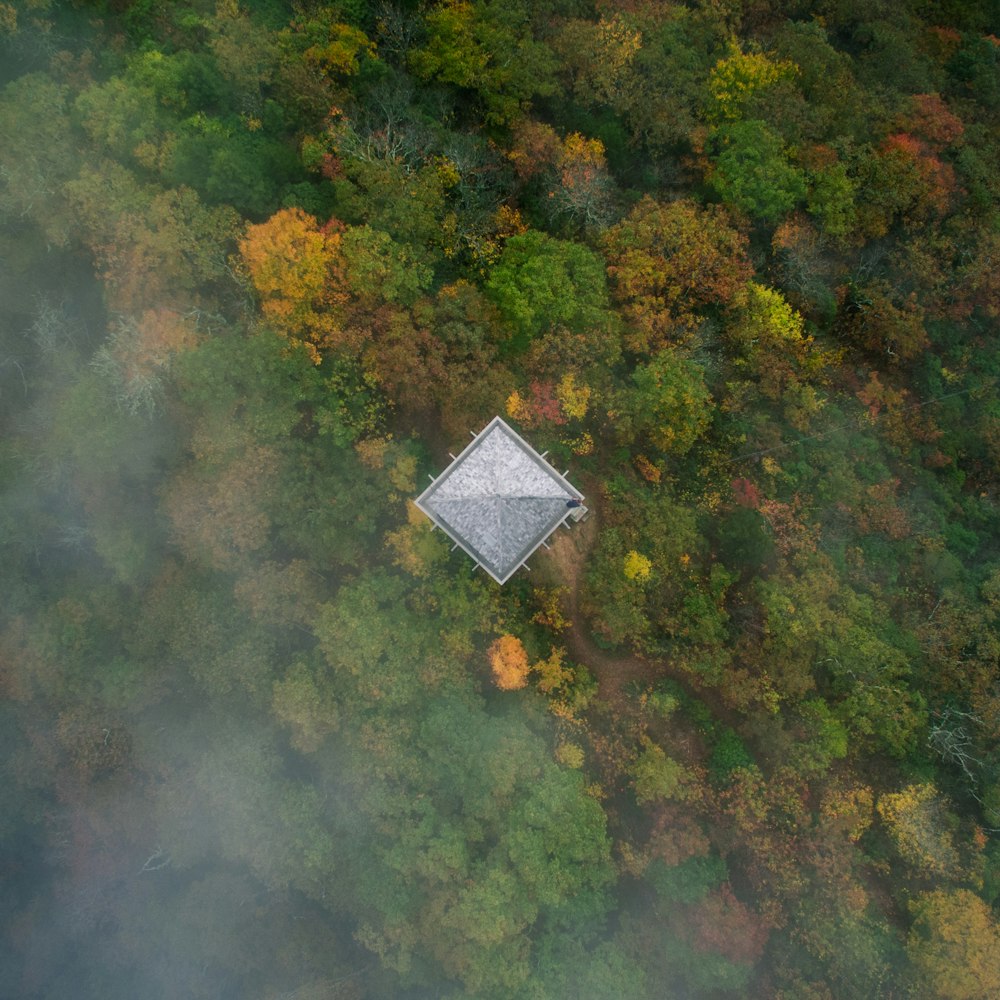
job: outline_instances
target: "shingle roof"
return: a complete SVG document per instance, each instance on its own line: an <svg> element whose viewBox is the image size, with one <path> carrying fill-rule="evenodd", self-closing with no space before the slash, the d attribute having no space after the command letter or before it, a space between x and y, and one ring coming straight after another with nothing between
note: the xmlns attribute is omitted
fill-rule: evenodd
<svg viewBox="0 0 1000 1000"><path fill-rule="evenodd" d="M503 584L568 515L567 501L584 499L582 495L499 417L495 417L414 503L499 582Z"/></svg>

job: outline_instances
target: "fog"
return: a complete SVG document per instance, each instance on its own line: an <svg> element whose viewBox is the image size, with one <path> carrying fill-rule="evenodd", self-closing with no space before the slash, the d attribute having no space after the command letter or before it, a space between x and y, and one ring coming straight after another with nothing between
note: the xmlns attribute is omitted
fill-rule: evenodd
<svg viewBox="0 0 1000 1000"><path fill-rule="evenodd" d="M0 994L6 997L219 997L354 996L372 957L352 941L350 927L272 872L287 848L274 822L290 783L321 788L327 775L344 773L340 753L328 749L319 776L293 773L300 763L255 700L235 694L207 705L187 674L201 653L198 636L147 643L138 611L173 550L155 504L164 475L178 462L180 434L163 411L128 413L115 404L112 380L92 364L110 326L98 282L84 257L43 247L28 234L7 229L0 275L0 523L2 747L2 944ZM343 791L316 812L334 829ZM34 251L30 267L12 257ZM187 645L183 664L170 645ZM281 658L281 639L268 652Z"/></svg>
<svg viewBox="0 0 1000 1000"><path fill-rule="evenodd" d="M274 688L291 665L316 662L316 642L307 623L317 600L334 597L340 572L312 573L289 607L254 594L274 573L280 546L258 554L225 535L204 549L219 521L188 526L164 510L170 482L196 463L174 388L168 385L154 408L122 407L115 372L93 361L113 343L114 320L103 311L98 285L79 261L58 254L61 279L11 299L3 318L3 477L0 498L4 600L0 622L3 772L1 996L22 998L335 998L448 995L455 983L427 964L414 976L408 959L398 960L402 979L362 945L372 891L389 910L410 891L404 882L368 889L358 883L374 860L372 842L405 834L405 802L396 828L386 828L370 804L402 780L420 783L422 767L459 767L453 751L436 763L388 764L383 791L372 787L372 768L359 766L361 748L337 731L337 714L350 710L350 687L309 723L308 754L295 751L286 726L298 703L274 714ZM333 633L347 663L354 638L343 629L405 628L390 605ZM397 724L419 727L434 701L412 703ZM424 652L417 643L393 668L417 675ZM535 739L521 724L497 723L498 740ZM545 733L552 727L538 714L531 725ZM440 791L441 809L456 808ZM482 712L473 700L461 712Z"/></svg>
<svg viewBox="0 0 1000 1000"><path fill-rule="evenodd" d="M1000 996L1000 775L998 467L1000 432L995 151L1000 145L996 41L983 6L959 2L888 14L872 5L826 4L821 19L798 5L494 0L449 3L192 0L176 3L0 1L0 999L469 1000L930 1000ZM590 519L559 533L501 588L430 524L411 500L498 413L586 493Z"/></svg>

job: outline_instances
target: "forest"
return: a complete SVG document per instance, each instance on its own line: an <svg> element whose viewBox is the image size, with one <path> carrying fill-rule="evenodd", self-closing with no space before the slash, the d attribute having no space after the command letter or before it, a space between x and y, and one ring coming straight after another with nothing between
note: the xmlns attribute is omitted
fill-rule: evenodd
<svg viewBox="0 0 1000 1000"><path fill-rule="evenodd" d="M14 1000L996 1000L1000 984L1000 2L969 0L0 0L0 996ZM508 421L583 491L590 513L501 588L428 522L411 501L495 414Z"/></svg>

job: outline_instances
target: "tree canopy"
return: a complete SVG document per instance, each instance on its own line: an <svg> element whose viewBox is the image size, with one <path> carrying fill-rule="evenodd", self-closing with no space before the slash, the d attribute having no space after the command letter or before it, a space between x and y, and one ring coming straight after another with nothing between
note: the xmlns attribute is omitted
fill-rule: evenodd
<svg viewBox="0 0 1000 1000"><path fill-rule="evenodd" d="M189 0L183 4L4 0L0 24L0 997L199 998L767 1000L992 1000L1000 994L1000 209L1000 53L993 6L961 0L907 4L530 0ZM585 494L590 517L559 531L502 587L471 564L411 501L492 416L502 415Z"/></svg>

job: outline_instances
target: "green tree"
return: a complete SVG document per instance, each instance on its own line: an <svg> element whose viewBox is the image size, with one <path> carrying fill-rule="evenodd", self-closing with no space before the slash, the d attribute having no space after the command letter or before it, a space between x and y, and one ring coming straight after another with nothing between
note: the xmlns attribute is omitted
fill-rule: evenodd
<svg viewBox="0 0 1000 1000"><path fill-rule="evenodd" d="M314 628L322 651L331 667L341 675L340 689L352 692L352 707L379 707L384 711L401 707L426 697L428 691L454 679L460 665L450 661L421 616L411 611L404 602L406 586L401 579L380 574L341 589L335 601L321 607Z"/></svg>
<svg viewBox="0 0 1000 1000"><path fill-rule="evenodd" d="M31 218L37 221L51 242L61 246L67 242L73 219L67 214L61 186L75 174L79 165L76 158L68 154L64 143L73 130L68 112L69 90L42 73L32 73L8 83L0 95L0 129L5 137L0 153L3 180L0 184L0 212L15 218Z"/></svg>
<svg viewBox="0 0 1000 1000"><path fill-rule="evenodd" d="M804 171L790 163L781 140L761 120L752 119L722 126L713 133L711 143L714 154L710 182L723 201L764 223L775 223L805 197L807 188Z"/></svg>
<svg viewBox="0 0 1000 1000"><path fill-rule="evenodd" d="M292 746L303 753L311 753L318 750L326 736L338 728L339 720L338 706L325 668L300 660L290 667L284 678L274 683L272 706L275 716L292 731L291 740Z"/></svg>
<svg viewBox="0 0 1000 1000"><path fill-rule="evenodd" d="M631 771L637 801L642 804L664 799L685 800L689 793L686 786L691 780L687 770L677 761L669 757L661 747L648 740L644 749L632 766Z"/></svg>
<svg viewBox="0 0 1000 1000"><path fill-rule="evenodd" d="M426 29L426 42L409 51L409 65L418 77L425 80L435 79L480 94L487 122L506 124L516 119L534 95L550 96L556 91L553 80L554 60L548 47L532 38L524 9L520 4L504 5L458 0L447 0L439 6L429 9L423 18Z"/></svg>
<svg viewBox="0 0 1000 1000"><path fill-rule="evenodd" d="M297 158L284 139L275 139L258 130L255 119L249 123L235 116L220 118L199 114L186 119L172 136L162 158L162 177L168 183L177 187L185 185L195 189L210 204L230 204L244 216L258 220L266 219L278 206L280 193L303 176Z"/></svg>
<svg viewBox="0 0 1000 1000"><path fill-rule="evenodd" d="M577 332L590 328L609 326L612 321L603 264L599 256L580 244L559 240L534 230L508 239L498 262L486 280L485 291L515 332L510 347L522 351L533 338L561 325Z"/></svg>
<svg viewBox="0 0 1000 1000"><path fill-rule="evenodd" d="M844 238L853 232L855 224L855 199L857 195L857 185L844 163L834 162L809 172L810 185L807 200L807 211L816 218L824 232L835 238Z"/></svg>
<svg viewBox="0 0 1000 1000"><path fill-rule="evenodd" d="M364 306L372 308L389 301L410 307L431 283L432 272L429 266L417 259L408 246L398 244L386 233L366 225L350 228L344 233L341 244L347 285Z"/></svg>
<svg viewBox="0 0 1000 1000"><path fill-rule="evenodd" d="M632 374L633 387L621 391L614 401L614 419L620 436L630 442L640 435L648 437L654 446L672 455L684 455L691 449L707 428L711 420L712 397L706 385L702 369L675 349L659 351L647 364L638 366Z"/></svg>
<svg viewBox="0 0 1000 1000"><path fill-rule="evenodd" d="M699 650L699 635L719 635L715 630L724 628L725 612L718 606L726 592L717 576L706 581L698 569L706 543L699 533L694 511L665 489L636 486L628 490L617 489L608 499L605 509L606 522L600 534L588 576L581 606L595 619L597 634L605 641L617 644L628 642L654 655L670 648L672 657L678 655L678 640ZM651 566L650 578L630 580L623 571L626 554L635 545L641 545ZM721 650L715 645L711 654L717 661Z"/></svg>
<svg viewBox="0 0 1000 1000"><path fill-rule="evenodd" d="M176 370L182 400L189 406L197 455L165 489L168 510L174 515L176 536L192 557L230 568L245 565L248 553L269 559L272 545L283 545L323 567L346 565L361 558L365 538L374 538L378 519L388 504L386 485L361 465L351 446L359 436L377 432L379 405L354 361L318 370L300 350L291 352L283 338L265 331L249 338L221 331L194 350L177 357ZM232 519L226 512L242 512L242 518ZM231 364L236 351L242 364Z"/></svg>
<svg viewBox="0 0 1000 1000"><path fill-rule="evenodd" d="M102 83L96 83L80 93L74 104L74 109L82 127L93 142L120 162L149 167L155 166L161 153L160 145L165 139L170 122L152 89L137 85L125 77L116 76Z"/></svg>
<svg viewBox="0 0 1000 1000"><path fill-rule="evenodd" d="M414 952L419 949L471 992L512 994L530 987L533 937L548 926L573 941L603 917L607 904L603 890L612 878L604 815L596 801L585 794L582 775L555 766L540 739L515 719L491 717L456 689L438 698L411 720L411 733L387 730L381 738L376 766L385 767L404 785L381 783L368 789L363 806L380 831L362 888L377 918L362 929L361 940L411 979L420 978Z"/></svg>
<svg viewBox="0 0 1000 1000"><path fill-rule="evenodd" d="M232 87L238 102L254 114L261 114L265 90L272 84L279 70L280 42L278 33L242 8L233 0L217 4L210 25L211 39L210 44L219 73Z"/></svg>
<svg viewBox="0 0 1000 1000"><path fill-rule="evenodd" d="M140 183L134 174L111 160L82 168L78 176L64 187L82 229L81 237L92 252L105 284L111 306L120 312L137 315L150 306L174 307L182 312L196 304L208 306L231 281L227 258L237 227L237 215L230 207L207 207L193 190L186 188L168 189Z"/></svg>

